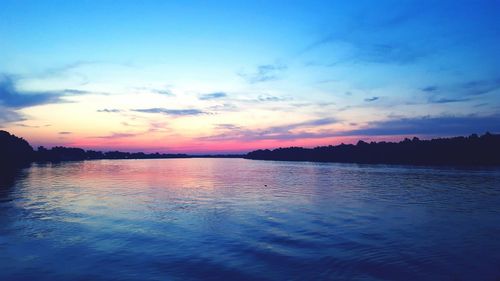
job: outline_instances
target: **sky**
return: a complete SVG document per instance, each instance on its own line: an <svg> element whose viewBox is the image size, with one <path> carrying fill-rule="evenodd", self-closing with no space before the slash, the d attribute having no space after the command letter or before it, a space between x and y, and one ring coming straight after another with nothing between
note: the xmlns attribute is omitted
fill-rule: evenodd
<svg viewBox="0 0 500 281"><path fill-rule="evenodd" d="M68 146L88 149L157 152L212 153L240 153L256 149L292 146L315 146L366 141L399 140L405 137L431 138L500 131L500 1L293 1L202 1L102 0L48 1L0 0L0 128L27 139L34 146Z"/></svg>

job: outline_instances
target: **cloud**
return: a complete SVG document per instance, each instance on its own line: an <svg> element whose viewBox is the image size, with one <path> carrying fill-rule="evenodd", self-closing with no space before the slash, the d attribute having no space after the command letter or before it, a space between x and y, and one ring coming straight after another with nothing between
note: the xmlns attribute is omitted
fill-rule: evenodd
<svg viewBox="0 0 500 281"><path fill-rule="evenodd" d="M341 132L337 135L347 136L348 135L365 135L369 136L386 135L461 135L475 133L480 133L488 131L495 132L500 132L500 115L482 116L469 115L465 116L442 116L432 117L428 116L411 118L401 118L383 121L370 122L365 128Z"/></svg>
<svg viewBox="0 0 500 281"><path fill-rule="evenodd" d="M228 131L216 135L200 138L200 140L216 141L233 140L249 141L260 140L287 140L319 138L329 138L341 136L385 136L408 135L446 136L467 135L474 133L483 133L487 131L494 132L500 132L500 115L480 116L468 115L466 116L438 116L432 117L428 116L408 118L397 118L388 120L371 122L364 127L359 129L340 131L326 129L311 131L303 130L309 127L317 127L335 123L336 119L321 119L305 122L267 128L268 129L249 130L228 126L227 128L221 127L220 129ZM294 129L303 129L296 131L291 131Z"/></svg>
<svg viewBox="0 0 500 281"><path fill-rule="evenodd" d="M472 99L466 98L444 98L430 97L427 101L428 103L441 104L448 103L452 103L469 101Z"/></svg>
<svg viewBox="0 0 500 281"><path fill-rule="evenodd" d="M47 104L62 103L70 102L63 97L95 93L76 89L65 89L58 91L21 91L17 89L16 84L18 78L14 78L14 76L5 74L0 74L0 105L8 108L17 109ZM102 95L107 93L98 93Z"/></svg>
<svg viewBox="0 0 500 281"><path fill-rule="evenodd" d="M474 80L468 81L440 87L434 86L428 86L421 89L422 91L430 93L434 93L438 92L443 93L449 93L461 96L476 96L485 94L500 89L500 78L488 78L490 79Z"/></svg>
<svg viewBox="0 0 500 281"><path fill-rule="evenodd" d="M352 60L357 61L357 60L370 62L377 63L391 63L404 64L411 63L427 55L428 51L423 49L419 49L411 46L406 43L391 43L377 44L367 43L365 44L361 43L357 43L355 46L356 48L351 58Z"/></svg>
<svg viewBox="0 0 500 281"><path fill-rule="evenodd" d="M328 43L332 45L342 46L347 49L347 51L337 56L335 61L326 63L313 63L312 66L319 65L330 67L335 67L342 63L366 63L389 64L400 64L400 65L413 63L422 58L430 54L431 50L423 46L417 47L411 45L410 42L390 42L390 41L374 43L364 39L358 38L337 38L333 37L329 40L324 40L324 44Z"/></svg>
<svg viewBox="0 0 500 281"><path fill-rule="evenodd" d="M32 128L40 128L40 126L33 125L21 124L16 124L15 126L21 127Z"/></svg>
<svg viewBox="0 0 500 281"><path fill-rule="evenodd" d="M159 89L152 89L151 91L158 94L166 96L175 96L170 90L166 89L161 90Z"/></svg>
<svg viewBox="0 0 500 281"><path fill-rule="evenodd" d="M425 92L434 92L438 90L438 87L434 86L428 86L421 89L421 90Z"/></svg>
<svg viewBox="0 0 500 281"><path fill-rule="evenodd" d="M422 91L430 94L427 100L428 103L447 103L464 102L473 100L475 97L492 92L500 89L500 79L496 78L497 79L492 79L474 80L463 83L459 83L440 87L434 86L429 86L421 89Z"/></svg>
<svg viewBox="0 0 500 281"><path fill-rule="evenodd" d="M74 89L66 89L61 92L68 94L81 95L90 93L90 92L82 90Z"/></svg>
<svg viewBox="0 0 500 281"><path fill-rule="evenodd" d="M215 128L219 130L240 130L241 128L242 127L232 124L219 124L215 125Z"/></svg>
<svg viewBox="0 0 500 281"><path fill-rule="evenodd" d="M144 113L157 113L174 116L187 116L205 114L205 112L201 110L197 109L176 109L156 108L149 108L147 109L132 109L132 111Z"/></svg>
<svg viewBox="0 0 500 281"><path fill-rule="evenodd" d="M425 37L425 43L423 38L415 36L412 40L406 39L398 32L403 26L411 24L424 10L429 10L433 7L423 7L423 5L404 5L404 7L391 6L391 10L383 5L375 5L363 8L361 11L356 11L344 22L344 26L331 31L324 31L323 34L299 51L298 55L302 55L320 48L338 47L337 51L329 52L335 53L337 58L335 62L323 63L329 59L324 57L320 58L321 62L311 64L314 65L335 66L340 63L356 63L360 62L394 64L405 64L412 63L434 52L434 47L438 44L437 39L430 43ZM341 20L338 24L342 24Z"/></svg>
<svg viewBox="0 0 500 281"><path fill-rule="evenodd" d="M379 99L379 97L374 96L376 97L366 98L363 100L366 102L371 102L375 101Z"/></svg>
<svg viewBox="0 0 500 281"><path fill-rule="evenodd" d="M150 121L147 126L149 127L145 130L133 132L113 132L108 135L91 137L89 138L106 139L120 139L133 137L152 133L163 132L170 132L169 124L165 122ZM144 128L144 125L138 125L130 124L126 122L122 122L121 124L126 127Z"/></svg>
<svg viewBox="0 0 500 281"><path fill-rule="evenodd" d="M202 100L210 100L223 98L227 97L227 94L223 92L216 92L212 93L204 94L200 95L199 99Z"/></svg>
<svg viewBox="0 0 500 281"><path fill-rule="evenodd" d="M15 80L11 76L5 75L0 75L0 104L6 107L17 109L46 104L67 102L60 98L63 97L65 93L57 92L28 92L18 91L15 86Z"/></svg>
<svg viewBox="0 0 500 281"><path fill-rule="evenodd" d="M298 123L297 123L291 126L294 128L308 126L320 126L333 124L338 123L338 119L334 118L324 118L320 119L317 119L309 121ZM290 127L290 126L291 125L287 126Z"/></svg>
<svg viewBox="0 0 500 281"><path fill-rule="evenodd" d="M121 125L128 127L140 127L140 125L137 125L131 124L127 122L123 121L122 123L121 121Z"/></svg>
<svg viewBox="0 0 500 281"><path fill-rule="evenodd" d="M266 94L260 94L262 95L258 95L256 98L242 99L237 99L236 101L243 103L255 104L256 103L270 103L288 101L293 100L293 98L291 97L287 97L277 96Z"/></svg>
<svg viewBox="0 0 500 281"><path fill-rule="evenodd" d="M337 123L339 121L335 118L320 118L322 119L317 119L303 122L295 123L279 126L275 126L262 130L259 131L260 134L266 134L287 133L294 129L301 128L316 127L328 125Z"/></svg>
<svg viewBox="0 0 500 281"><path fill-rule="evenodd" d="M54 67L45 69L42 71L29 76L32 78L49 78L73 75L80 78L82 80L81 84L87 84L89 83L87 75L85 75L85 67L102 66L106 66L106 65L126 67L129 68L134 66L129 63L121 63L101 61L90 61L80 60L74 62L68 63ZM84 71L77 71L82 70Z"/></svg>
<svg viewBox="0 0 500 281"><path fill-rule="evenodd" d="M230 103L222 103L224 104L213 105L215 106L210 106L209 109L213 111L235 111L239 108L235 105Z"/></svg>
<svg viewBox="0 0 500 281"><path fill-rule="evenodd" d="M259 95L258 97L258 101L263 102L275 102L288 100L286 98L274 96L268 95Z"/></svg>
<svg viewBox="0 0 500 281"><path fill-rule="evenodd" d="M64 89L62 90L55 93L57 93L63 96L82 95L88 94L99 95L111 95L110 93L106 92L89 91L85 90L73 89Z"/></svg>
<svg viewBox="0 0 500 281"><path fill-rule="evenodd" d="M287 66L278 62L277 64L273 64L259 65L254 73L248 73L242 72L237 74L248 82L252 84L257 83L275 80L279 79L284 71L287 69Z"/></svg>
<svg viewBox="0 0 500 281"><path fill-rule="evenodd" d="M60 132L57 134L63 135L67 135L72 134L72 132L64 131Z"/></svg>
<svg viewBox="0 0 500 281"><path fill-rule="evenodd" d="M77 61L45 69L41 71L28 76L30 78L40 79L53 78L58 78L70 76L78 77L81 85L88 84L89 82L88 76L80 71L76 71L83 67L97 64L101 64L104 62L92 61L84 61L80 60L82 61Z"/></svg>
<svg viewBox="0 0 500 281"><path fill-rule="evenodd" d="M0 126L5 124L14 122L25 121L26 119L23 115L15 111L8 108L4 107L0 105Z"/></svg>
<svg viewBox="0 0 500 281"><path fill-rule="evenodd" d="M139 135L136 133L112 133L112 134L104 136L100 136L92 137L90 138L110 139L114 139L123 138L133 137Z"/></svg>
<svg viewBox="0 0 500 281"><path fill-rule="evenodd" d="M149 128L147 131L147 133L156 132L166 132L170 131L169 124L164 122L149 122Z"/></svg>
<svg viewBox="0 0 500 281"><path fill-rule="evenodd" d="M45 70L44 71L41 75L38 76L42 77L46 77L63 75L69 71L79 68L83 66L95 64L99 63L100 62L92 61L78 61L70 63L69 63L55 67L49 68Z"/></svg>
<svg viewBox="0 0 500 281"><path fill-rule="evenodd" d="M260 140L267 140L271 139L276 140L286 140L304 138L311 138L322 137L322 133L313 133L305 131L297 132L291 132L292 130L299 129L310 129L311 127L315 129L322 126L334 124L338 122L338 120L334 118L323 118L303 122L287 124L288 125L275 126L263 129L257 129L253 130L240 128L242 127L229 124L220 124L216 129L228 131L216 135L198 138L201 140L210 141L233 140L249 141Z"/></svg>
<svg viewBox="0 0 500 281"><path fill-rule="evenodd" d="M167 86L167 88L157 89L159 88L145 87L133 87L132 90L137 91L135 92L141 94L148 93L158 94L160 95L167 96L171 97L176 95L168 88L171 86Z"/></svg>
<svg viewBox="0 0 500 281"><path fill-rule="evenodd" d="M119 109L100 109L98 110L97 111L97 112L112 113L118 113L123 111Z"/></svg>
<svg viewBox="0 0 500 281"><path fill-rule="evenodd" d="M497 79L493 79L477 80L471 81L461 84L460 87L462 94L469 96L475 96L484 94L500 89L500 78L495 78Z"/></svg>

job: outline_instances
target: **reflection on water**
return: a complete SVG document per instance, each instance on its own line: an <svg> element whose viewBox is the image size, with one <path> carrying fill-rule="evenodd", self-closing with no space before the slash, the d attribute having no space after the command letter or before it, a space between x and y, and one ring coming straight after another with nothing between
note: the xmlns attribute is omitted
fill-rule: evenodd
<svg viewBox="0 0 500 281"><path fill-rule="evenodd" d="M242 280L246 279L283 280L359 279L366 280L496 280L500 277L500 242L499 238L500 174L499 169L463 169L365 165L272 162L237 159L169 159L165 160L126 160L71 162L59 164L34 165L11 176L0 180L0 280L176 280L209 279Z"/></svg>

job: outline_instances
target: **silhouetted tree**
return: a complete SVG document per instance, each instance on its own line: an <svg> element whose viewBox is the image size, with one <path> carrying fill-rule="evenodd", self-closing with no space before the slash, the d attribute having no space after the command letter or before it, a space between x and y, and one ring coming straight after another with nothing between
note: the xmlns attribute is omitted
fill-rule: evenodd
<svg viewBox="0 0 500 281"><path fill-rule="evenodd" d="M367 163L434 165L500 165L500 135L495 135L488 132L480 137L476 134L466 137L442 138L427 140L421 140L415 137L411 139L406 138L402 141L397 143L391 142L374 142L368 143L361 140L355 145L343 144L335 146L323 146L310 149L297 147L281 148L270 150L258 150L249 153L244 157L249 159L299 161L332 162Z"/></svg>
<svg viewBox="0 0 500 281"><path fill-rule="evenodd" d="M0 130L0 167L3 169L15 168L23 166L29 163L33 160L33 149L26 140L15 136L5 131Z"/></svg>

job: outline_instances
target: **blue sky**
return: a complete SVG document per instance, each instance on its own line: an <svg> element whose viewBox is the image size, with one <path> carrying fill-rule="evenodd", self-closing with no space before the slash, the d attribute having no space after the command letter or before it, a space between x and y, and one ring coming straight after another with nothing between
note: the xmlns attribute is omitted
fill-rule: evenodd
<svg viewBox="0 0 500 281"><path fill-rule="evenodd" d="M0 6L0 126L43 145L74 145L104 149L116 147L129 150L198 151L201 146L207 151L243 151L267 146L294 145L314 146L358 139L394 139L409 135L428 137L500 131L500 5L500 1L142 1L16 1L2 0Z"/></svg>

